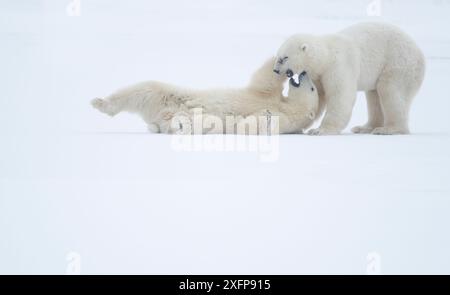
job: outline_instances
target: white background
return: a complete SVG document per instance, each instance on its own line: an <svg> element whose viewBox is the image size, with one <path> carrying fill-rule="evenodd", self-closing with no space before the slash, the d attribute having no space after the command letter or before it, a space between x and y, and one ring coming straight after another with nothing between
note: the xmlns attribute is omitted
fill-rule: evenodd
<svg viewBox="0 0 450 295"><path fill-rule="evenodd" d="M81 0L80 12L68 1L46 0L0 1L0 274L61 274L80 271L84 274L361 274L368 273L401 274L450 274L450 136L450 104L447 90L450 80L450 0L422 1L382 0L381 16L368 16L367 8L371 1L360 0L334 1L267 1L245 0L223 1L143 1ZM411 120L413 135L385 137L346 134L332 137L285 136L279 137L274 162L261 162L261 152L176 151L171 136L148 134L143 120L126 113L112 119L93 110L88 103L93 97L104 96L125 85L143 80L160 80L191 87L244 86L253 71L293 33L330 33L362 21L386 21L398 25L413 37L426 54L428 66L426 80L413 105ZM366 120L365 101L361 93L349 128Z"/></svg>

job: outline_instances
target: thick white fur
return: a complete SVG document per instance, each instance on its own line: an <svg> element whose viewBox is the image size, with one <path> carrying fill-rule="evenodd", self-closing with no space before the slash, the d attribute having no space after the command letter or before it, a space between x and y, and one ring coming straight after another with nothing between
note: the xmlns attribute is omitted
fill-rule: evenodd
<svg viewBox="0 0 450 295"><path fill-rule="evenodd" d="M225 121L227 116L237 117L236 122L243 120L251 116L259 117L278 116L280 133L300 133L313 122L315 115L318 110L318 97L317 90L309 77L305 77L300 87L295 87L290 84L288 97L284 97L282 93L284 83L287 78L273 73L273 65L276 58L271 58L254 74L249 85L241 89L222 89L196 90L184 88L154 81L140 83L121 90L103 99L97 98L91 102L94 107L102 112L113 116L123 111L138 113L148 125L149 130L153 132L175 133L187 127L182 124L192 124L194 114L200 108L203 113L203 118L208 121L208 116L217 117L224 121L223 128L202 129L200 133L241 133L236 127L229 130L225 128ZM174 123L174 118L181 115L189 118L189 122ZM247 133L256 134L249 129Z"/></svg>
<svg viewBox="0 0 450 295"><path fill-rule="evenodd" d="M310 134L316 135L327 134L339 134L347 125L351 117L357 91L365 91L368 105L368 121L365 125L352 128L353 133L392 134L409 134L409 112L412 101L423 81L425 72L425 59L422 52L411 38L395 26L379 23L364 23L355 25L337 33L323 36L303 35L295 35L289 38L281 47L277 55L277 60L286 58L284 62L276 62L274 69L282 75L290 69L295 72L307 71L320 91L320 113L326 108L326 112L320 127L316 129L310 130Z"/></svg>

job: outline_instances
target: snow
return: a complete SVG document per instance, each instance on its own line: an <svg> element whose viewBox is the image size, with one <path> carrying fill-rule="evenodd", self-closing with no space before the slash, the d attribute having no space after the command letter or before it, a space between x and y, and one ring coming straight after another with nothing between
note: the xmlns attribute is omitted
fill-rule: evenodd
<svg viewBox="0 0 450 295"><path fill-rule="evenodd" d="M75 252L83 274L362 274L371 272L373 257L379 260L375 272L389 274L450 274L450 237L448 233L450 201L450 133L449 99L443 91L450 79L450 39L448 35L450 5L448 1L421 1L383 0L381 17L368 17L365 10L370 1L180 1L81 1L80 16L68 16L66 9L70 1L0 1L0 123L0 274L65 274ZM195 87L229 86L236 87L246 84L253 70L273 53L286 37L295 32L327 33L366 20L388 21L398 25L414 37L426 53L428 65L426 80L413 106L411 120L413 135L385 137L346 134L331 137L283 136L270 139L228 136L176 137L149 134L140 118L127 114L111 119L91 109L89 100L136 81L155 79ZM362 93L349 126L364 123L367 114Z"/></svg>

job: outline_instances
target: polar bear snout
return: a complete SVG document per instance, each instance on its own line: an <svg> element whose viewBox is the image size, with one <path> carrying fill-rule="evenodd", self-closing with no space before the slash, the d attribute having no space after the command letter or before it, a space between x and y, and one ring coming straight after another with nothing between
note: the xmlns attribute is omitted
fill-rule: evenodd
<svg viewBox="0 0 450 295"><path fill-rule="evenodd" d="M302 83L305 79L307 77L307 73L308 72L304 71L298 75L294 75L293 72L290 80L291 85L297 88L299 88L303 83ZM312 85L312 92L314 88Z"/></svg>
<svg viewBox="0 0 450 295"><path fill-rule="evenodd" d="M298 88L300 87L300 82L298 82L293 78L295 77L293 77L289 79L290 83L293 87Z"/></svg>

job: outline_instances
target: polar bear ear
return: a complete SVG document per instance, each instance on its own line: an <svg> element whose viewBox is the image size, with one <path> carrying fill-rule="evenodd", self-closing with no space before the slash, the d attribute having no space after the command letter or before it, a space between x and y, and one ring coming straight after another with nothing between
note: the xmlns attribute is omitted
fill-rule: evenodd
<svg viewBox="0 0 450 295"><path fill-rule="evenodd" d="M307 51L309 46L307 45L309 44L303 44L300 46L300 50L304 52L306 52Z"/></svg>

